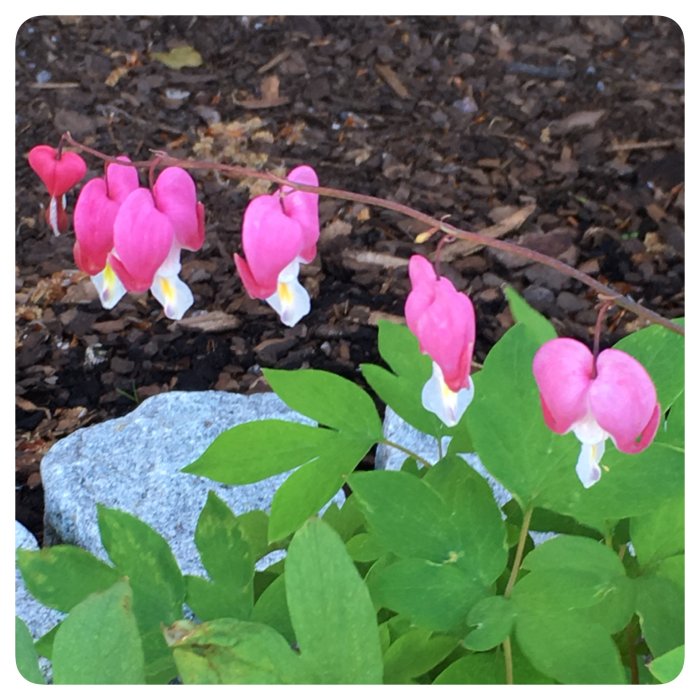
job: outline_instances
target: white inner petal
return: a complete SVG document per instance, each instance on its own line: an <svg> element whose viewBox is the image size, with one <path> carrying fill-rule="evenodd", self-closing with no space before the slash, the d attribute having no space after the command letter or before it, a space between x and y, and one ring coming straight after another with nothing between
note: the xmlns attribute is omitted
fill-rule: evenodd
<svg viewBox="0 0 700 700"><path fill-rule="evenodd" d="M126 293L126 290L114 271L108 263L103 270L96 275L91 276L91 280L98 292L100 301L104 309L112 309Z"/></svg>
<svg viewBox="0 0 700 700"><path fill-rule="evenodd" d="M186 283L181 280L177 275L165 276L156 273L155 278L150 290L153 295L162 306L166 317L175 320L181 320L184 314L192 305L194 301L192 292Z"/></svg>
<svg viewBox="0 0 700 700"><path fill-rule="evenodd" d="M474 396L474 386L470 379L469 386L456 392L452 391L446 383L441 368L433 361L433 374L423 387L421 398L424 408L438 416L447 427L452 427L458 423Z"/></svg>
<svg viewBox="0 0 700 700"><path fill-rule="evenodd" d="M58 205L57 201L55 197L51 197L49 207L49 221L53 232L56 236L60 235L59 225L58 218Z"/></svg>
<svg viewBox="0 0 700 700"><path fill-rule="evenodd" d="M265 300L279 315L282 323L290 327L294 326L300 319L310 312L310 298L307 291L297 278L299 273L299 263L296 259L281 271L278 278L277 291Z"/></svg>
<svg viewBox="0 0 700 700"><path fill-rule="evenodd" d="M606 440L610 436L597 422L590 412L584 418L573 424L571 429L581 443L589 445L596 444Z"/></svg>
<svg viewBox="0 0 700 700"><path fill-rule="evenodd" d="M589 488L599 481L602 472L600 462L603 456L605 449L605 440L598 443L590 444L583 443L576 466L576 472L581 482L585 488Z"/></svg>

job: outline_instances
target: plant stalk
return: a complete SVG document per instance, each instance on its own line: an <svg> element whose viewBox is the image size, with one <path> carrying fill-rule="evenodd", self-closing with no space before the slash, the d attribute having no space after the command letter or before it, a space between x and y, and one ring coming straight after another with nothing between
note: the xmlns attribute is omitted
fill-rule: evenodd
<svg viewBox="0 0 700 700"><path fill-rule="evenodd" d="M421 456L407 448L399 444L385 438L380 441L380 443L399 450L415 460L416 462L420 462L426 467L431 467L432 465L429 461L421 457Z"/></svg>

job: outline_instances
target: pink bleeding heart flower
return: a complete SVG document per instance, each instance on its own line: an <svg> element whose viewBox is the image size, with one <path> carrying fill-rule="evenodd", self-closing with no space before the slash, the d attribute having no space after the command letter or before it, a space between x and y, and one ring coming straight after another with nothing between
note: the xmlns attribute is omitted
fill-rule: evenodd
<svg viewBox="0 0 700 700"><path fill-rule="evenodd" d="M423 388L422 401L424 407L434 413L449 427L456 425L473 398L474 390L470 375L470 371L475 339L475 315L472 303L466 294L458 292L450 280L444 277L438 277L431 263L423 256L415 255L409 259L409 275L412 287L405 304L405 315L408 327L418 339L420 350L433 360L433 374Z"/></svg>
<svg viewBox="0 0 700 700"><path fill-rule="evenodd" d="M65 151L61 152L60 157L57 149L47 145L40 145L31 149L28 155L29 165L40 178L46 187L50 196L49 207L46 212L46 219L54 234L58 235L66 230L68 226L68 220L65 210L65 194L84 177L87 167L83 159L76 153Z"/></svg>
<svg viewBox="0 0 700 700"><path fill-rule="evenodd" d="M113 308L127 291L107 261L108 255L113 250L114 236L114 223L121 204L125 201L129 194L139 187L138 173L135 168L109 163L104 177L91 179L81 190L74 212L74 225L76 236L74 247L74 257L79 268L90 275L97 290L103 307L109 309ZM122 156L119 159L129 163L128 157Z"/></svg>
<svg viewBox="0 0 700 700"><path fill-rule="evenodd" d="M128 291L140 293L149 289L153 283L156 273L169 256L175 236L173 226L169 218L157 209L150 191L145 188L138 188L129 194L121 205L114 221L114 246L108 257L108 262Z"/></svg>
<svg viewBox="0 0 700 700"><path fill-rule="evenodd" d="M557 338L547 342L537 351L533 363L533 374L538 385L545 424L558 435L573 431L582 445L575 471L585 488L589 488L601 478L600 461L604 452L606 440L610 437L618 450L632 454L646 449L654 438L660 422L660 407L653 382L645 369L635 358L620 350L608 349L601 352L596 359L584 344L571 338Z"/></svg>
<svg viewBox="0 0 700 700"><path fill-rule="evenodd" d="M316 246L319 235L318 210L318 195L299 191L286 187L272 195L262 195L251 200L244 214L242 232L242 244L245 257L234 254L234 261L247 292L251 297L263 299L275 309L286 326L293 326L310 311L310 299L308 293L298 280L300 262L310 262L316 256ZM308 166L301 166L292 171L287 178L291 181L317 186L318 180L314 170Z"/></svg>

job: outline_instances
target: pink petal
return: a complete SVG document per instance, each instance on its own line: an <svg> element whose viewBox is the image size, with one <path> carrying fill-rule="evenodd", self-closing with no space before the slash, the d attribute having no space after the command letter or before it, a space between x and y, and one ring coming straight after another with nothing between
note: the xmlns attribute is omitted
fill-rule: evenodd
<svg viewBox="0 0 700 700"><path fill-rule="evenodd" d="M116 164L109 164L106 169L106 178L108 195L110 199L120 204L125 201L130 193L139 188L139 178L137 169L133 167L124 166ZM119 156L117 160L129 163L130 159L126 156Z"/></svg>
<svg viewBox="0 0 700 700"><path fill-rule="evenodd" d="M276 292L279 273L299 256L304 241L301 225L283 213L279 198L272 195L262 195L253 199L248 205L244 214L242 230L242 244L249 272L254 284L245 286L254 297L265 298Z"/></svg>
<svg viewBox="0 0 700 700"><path fill-rule="evenodd" d="M130 194L120 208L114 223L114 252L107 258L127 290L134 292L144 292L151 286L155 273L167 257L173 243L174 233L172 224L168 217L156 209L154 201L149 190L145 188L139 188Z"/></svg>
<svg viewBox="0 0 700 700"><path fill-rule="evenodd" d="M202 246L204 238L204 228L199 224L203 222L203 216L200 220L195 183L190 175L184 169L177 167L168 167L160 173L153 188L153 192L157 208L170 219L180 247L190 250L197 250Z"/></svg>
<svg viewBox="0 0 700 700"><path fill-rule="evenodd" d="M276 288L262 287L256 282L245 259L234 253L234 262L247 292L251 298L265 299L271 296L275 292Z"/></svg>
<svg viewBox="0 0 700 700"><path fill-rule="evenodd" d="M318 205L319 196L315 193L306 192L295 190L289 187L282 187L282 208L285 213L300 224L303 235L303 245L300 256L304 262L311 262L316 255L316 247L320 232ZM311 166L303 165L291 170L286 179L293 182L314 186L319 186L317 174Z"/></svg>
<svg viewBox="0 0 700 700"><path fill-rule="evenodd" d="M589 400L592 413L599 425L611 435L618 450L629 453L636 453L646 448L654 438L660 419L660 410L654 385L646 370L636 359L624 352L614 349L609 349L600 353L596 363L597 375L592 383L589 394Z"/></svg>
<svg viewBox="0 0 700 700"><path fill-rule="evenodd" d="M100 178L91 179L82 189L75 207L74 218L74 227L77 241L75 251L78 246L81 252L75 259L80 269L91 275L99 273L105 266L108 254L113 246L113 226L120 205L107 196L107 187L104 179Z"/></svg>
<svg viewBox="0 0 700 700"><path fill-rule="evenodd" d="M550 429L560 434L566 433L575 422L585 417L588 411L588 392L591 385L593 370L593 354L582 342L569 338L556 338L545 343L536 353L533 362L533 371L539 390L545 421Z"/></svg>
<svg viewBox="0 0 700 700"><path fill-rule="evenodd" d="M83 159L76 153L63 150L60 160L56 159L57 150L47 145L41 145L32 148L28 155L28 159L30 166L42 180L51 196L59 198L79 182L85 175L87 167Z"/></svg>
<svg viewBox="0 0 700 700"><path fill-rule="evenodd" d="M412 287L406 301L404 313L408 327L414 335L418 338L418 321L433 302L435 297L435 290L437 283L437 277L433 267L429 261L422 256L416 255L410 257L408 269Z"/></svg>

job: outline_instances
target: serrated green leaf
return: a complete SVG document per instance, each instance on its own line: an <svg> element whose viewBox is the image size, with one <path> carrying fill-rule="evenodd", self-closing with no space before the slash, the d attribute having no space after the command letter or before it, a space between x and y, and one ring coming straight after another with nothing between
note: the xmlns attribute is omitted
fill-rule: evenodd
<svg viewBox="0 0 700 700"><path fill-rule="evenodd" d="M37 684L44 684L45 682L39 666L37 653L30 633L25 623L19 617L15 617L15 655L17 668L20 673L27 681Z"/></svg>
<svg viewBox="0 0 700 700"><path fill-rule="evenodd" d="M540 313L533 308L510 286L506 286L504 291L513 317L518 323L522 323L539 343L542 344L549 340L557 337L556 331L553 325Z"/></svg>
<svg viewBox="0 0 700 700"><path fill-rule="evenodd" d="M648 664L648 668L656 679L661 683L667 683L676 679L680 674L683 668L685 655L684 652L684 644L669 651L655 659Z"/></svg>
<svg viewBox="0 0 700 700"><path fill-rule="evenodd" d="M295 635L289 614L286 596L285 579L284 574L280 574L274 581L267 586L255 603L251 620L268 625L284 636L290 644L295 642Z"/></svg>
<svg viewBox="0 0 700 700"><path fill-rule="evenodd" d="M39 550L17 550L17 563L28 590L42 603L66 613L90 594L110 588L120 578L117 571L87 551L72 545L57 545Z"/></svg>
<svg viewBox="0 0 700 700"><path fill-rule="evenodd" d="M501 575L507 563L508 556L505 525L491 488L486 480L466 463L462 458L455 456L448 456L429 469L423 480L437 492L445 502L449 516L461 536L461 555L456 564L478 578L484 584L491 584Z"/></svg>
<svg viewBox="0 0 700 700"><path fill-rule="evenodd" d="M669 579L654 575L645 575L634 579L636 591L636 608L639 618L643 636L654 657L660 656L684 643L684 597L682 591Z"/></svg>
<svg viewBox="0 0 700 700"><path fill-rule="evenodd" d="M222 618L196 625L187 621L180 621L169 627L165 633L174 655L180 677L185 684L304 684L317 682L314 676L303 661L294 653L285 639L273 629L260 623Z"/></svg>
<svg viewBox="0 0 700 700"><path fill-rule="evenodd" d="M371 397L358 385L338 375L326 371L309 369L299 370L282 370L264 369L264 376L277 395L291 408L323 425L345 433L349 433L365 436L374 442L382 439L383 434L382 422Z"/></svg>
<svg viewBox="0 0 700 700"><path fill-rule="evenodd" d="M404 472L378 470L353 474L348 481L373 533L387 550L400 556L426 559L438 563L456 560L463 556L463 546L461 536L451 517L445 501L433 488L417 477Z"/></svg>
<svg viewBox="0 0 700 700"><path fill-rule="evenodd" d="M541 613L537 615L523 610L516 619L515 632L518 643L524 654L538 671L562 683L571 684L621 684L627 681L617 648L605 629L577 611L561 612L554 614Z"/></svg>
<svg viewBox="0 0 700 700"><path fill-rule="evenodd" d="M493 596L480 600L468 613L467 624L477 628L468 633L463 642L466 648L475 651L486 651L499 645L510 635L517 611L511 600L500 596Z"/></svg>
<svg viewBox="0 0 700 700"><path fill-rule="evenodd" d="M487 596L486 587L452 564L437 564L421 559L406 558L372 570L372 576L367 578L373 599L378 606L390 609L408 617L417 625L433 631L459 631L466 628L467 613L480 598Z"/></svg>
<svg viewBox="0 0 700 700"><path fill-rule="evenodd" d="M134 613L142 638L146 667L146 677L151 682L167 682L173 678L175 669L172 658L161 634L161 625L171 623L182 615L182 608L185 597L185 582L175 559L166 540L150 526L128 513L98 505L98 521L102 542L110 558L121 575L128 577L132 592Z"/></svg>
<svg viewBox="0 0 700 700"><path fill-rule="evenodd" d="M651 566L667 557L682 553L684 549L684 498L683 495L660 504L657 508L643 516L632 518L630 522L630 534L635 553L640 565L644 568Z"/></svg>
<svg viewBox="0 0 700 700"><path fill-rule="evenodd" d="M336 432L294 422L268 419L238 425L220 434L199 458L181 471L207 477L222 483L236 485L253 483L297 467L314 459L338 437Z"/></svg>
<svg viewBox="0 0 700 700"><path fill-rule="evenodd" d="M642 329L625 337L615 344L614 348L626 352L636 358L645 368L653 380L663 413L672 405L684 389L684 337L660 325L654 325Z"/></svg>
<svg viewBox="0 0 700 700"><path fill-rule="evenodd" d="M425 629L411 629L396 639L388 648L384 654L384 684L406 684L428 672L448 656L455 649L459 642L457 638L445 635L435 634Z"/></svg>
<svg viewBox="0 0 700 700"><path fill-rule="evenodd" d="M56 633L53 648L53 679L55 684L141 684L145 683L144 656L139 631L133 611L131 590L127 581L118 581L105 591L92 594L73 608Z"/></svg>
<svg viewBox="0 0 700 700"><path fill-rule="evenodd" d="M168 67L177 70L187 67L198 67L202 65L202 57L193 47L186 45L176 47L167 52L152 52L151 58L162 63Z"/></svg>
<svg viewBox="0 0 700 700"><path fill-rule="evenodd" d="M316 514L340 489L347 475L354 469L371 447L371 440L353 437L339 433L331 449L321 453L317 459L301 467L287 478L277 491L272 501L269 524L268 538L271 542L282 538L293 532L309 517Z"/></svg>
<svg viewBox="0 0 700 700"><path fill-rule="evenodd" d="M380 643L375 612L367 587L357 571L338 534L323 521L316 519L307 522L295 535L289 547L285 570L286 588L289 611L302 657L322 683L346 683L361 684L381 683L383 671Z"/></svg>

